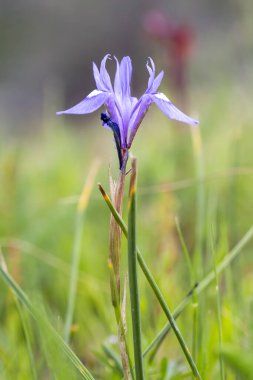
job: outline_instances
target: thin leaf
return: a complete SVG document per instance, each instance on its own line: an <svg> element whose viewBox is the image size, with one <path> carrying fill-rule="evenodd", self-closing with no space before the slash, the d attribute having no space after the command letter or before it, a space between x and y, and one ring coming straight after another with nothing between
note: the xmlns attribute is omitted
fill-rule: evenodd
<svg viewBox="0 0 253 380"><path fill-rule="evenodd" d="M246 244L250 241L253 236L253 225L246 233L243 237L237 244L223 259L216 267L217 274L221 273L222 271L226 269L229 265L239 254ZM160 346L163 341L167 335L171 328L170 324L168 322L158 334L155 338L150 344L145 351L144 354L145 355L152 351L153 347ZM197 295L206 289L215 279L215 275L213 271L210 271L197 285L196 283L195 289ZM184 310L191 302L191 298L188 293L187 295L176 308L172 314L176 320Z"/></svg>
<svg viewBox="0 0 253 380"><path fill-rule="evenodd" d="M163 296L161 293L159 288L155 281L144 260L140 252L136 246L137 258L140 266L146 278L154 292L163 310L169 321L169 324L172 328L177 338L185 356L192 370L194 375L199 379L201 378L195 363L194 362L189 351L185 342L176 324L172 314L169 309ZM126 226L122 218L117 212L113 206L108 195L106 193L99 183L99 188L107 204L115 218L115 219L121 228L124 234L128 239L128 231Z"/></svg>
<svg viewBox="0 0 253 380"><path fill-rule="evenodd" d="M139 298L138 277L137 259L136 236L136 166L136 159L132 159L132 169L131 174L129 194L128 217L129 234L128 235L128 271L129 279L130 297L131 307L132 323L133 339L134 349L135 367L136 379L140 380L144 380L144 374L142 353L141 332L140 304Z"/></svg>
<svg viewBox="0 0 253 380"><path fill-rule="evenodd" d="M10 288L14 293L23 306L25 306L30 313L38 324L41 329L41 325L48 330L57 343L59 348L70 360L75 367L85 380L95 380L94 378L88 370L79 359L58 333L46 319L39 313L37 311L25 293L8 273L7 274L1 265L0 268L0 275L4 281Z"/></svg>
<svg viewBox="0 0 253 380"><path fill-rule="evenodd" d="M131 373L133 380L134 378L133 367L131 361L129 351L129 349L126 337L124 322L122 318L122 312L119 300L119 296L112 262L110 258L108 260L108 266L110 277L111 288L114 296L115 302L113 305L116 319L118 326L118 330L120 349L122 364L124 374L124 378L128 379L129 377L130 379L130 373ZM121 346L121 345L123 345L123 350Z"/></svg>
<svg viewBox="0 0 253 380"><path fill-rule="evenodd" d="M222 350L223 334L222 325L221 304L221 300L219 286L219 280L217 272L215 256L214 241L213 235L212 233L210 237L211 243L211 248L213 263L213 268L215 276L216 293L216 297L217 317L218 326L219 342L219 348L220 352ZM224 367L223 361L221 355L219 356L220 372L220 378L221 380L225 380L225 376Z"/></svg>
<svg viewBox="0 0 253 380"><path fill-rule="evenodd" d="M15 294L12 292L17 309L20 316L21 323L23 328L24 336L26 343L28 355L29 358L32 377L34 380L38 380L36 369L35 359L32 351L31 340L30 332L28 323L27 318L27 317L24 312L23 307L21 303ZM0 250L0 260L1 266L6 273L8 273L8 271L6 263L2 254Z"/></svg>
<svg viewBox="0 0 253 380"><path fill-rule="evenodd" d="M187 295L181 302L173 312L172 316L175 321L184 310L191 302L191 296L194 289L197 295L206 289L215 279L215 275L213 271L212 271L207 275L189 291ZM246 233L233 249L227 254L216 268L218 274L225 270L228 266L239 254L246 244L250 241L253 236L253 225ZM122 218L117 212L113 206L111 202L109 197L103 188L101 184L98 184L99 189L105 201L120 227L123 233L127 239L128 233L127 228L125 223ZM152 350L156 346L161 344L171 328L170 323L167 323L147 348L143 354L145 356L149 354ZM137 249L137 255L139 264L150 285L154 291L157 286L156 282L151 275L138 248Z"/></svg>
<svg viewBox="0 0 253 380"><path fill-rule="evenodd" d="M69 286L68 302L67 307L66 317L64 329L64 339L68 344L70 339L71 326L73 321L74 309L75 305L78 275L81 251L82 231L84 214L88 203L93 186L94 182L99 166L99 161L95 160L92 165L81 194L77 208L76 221L75 234L74 238L72 258L71 267L71 272Z"/></svg>

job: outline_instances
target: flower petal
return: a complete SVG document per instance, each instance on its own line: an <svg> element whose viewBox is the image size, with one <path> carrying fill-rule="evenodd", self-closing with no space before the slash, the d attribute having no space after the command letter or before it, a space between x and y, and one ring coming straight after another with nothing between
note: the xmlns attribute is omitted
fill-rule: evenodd
<svg viewBox="0 0 253 380"><path fill-rule="evenodd" d="M107 60L110 56L108 53L103 59L101 62L100 69L100 78L104 85L107 91L113 92L112 91L112 87L111 80L106 68L106 62Z"/></svg>
<svg viewBox="0 0 253 380"><path fill-rule="evenodd" d="M100 73L96 64L93 61L93 74L96 84L98 90L103 91L107 91L107 89L104 84L100 77Z"/></svg>
<svg viewBox="0 0 253 380"><path fill-rule="evenodd" d="M119 125L120 128L123 128L122 124L123 124L122 116L115 100L115 96L113 95L112 95L108 97L108 98L105 105L110 116L113 120L115 122Z"/></svg>
<svg viewBox="0 0 253 380"><path fill-rule="evenodd" d="M164 72L162 71L158 74L156 78L155 77L155 65L152 59L149 56L149 60L146 65L148 71L150 76L149 78L148 85L148 89L147 87L146 93L153 93L157 91L158 87L159 87L164 75ZM149 66L149 61L150 63L152 67Z"/></svg>
<svg viewBox="0 0 253 380"><path fill-rule="evenodd" d="M155 74L155 66L153 61L151 57L149 57L149 61L148 61L147 60L146 66L150 76L149 79L148 84L148 88L147 92L150 89L153 83ZM149 65L149 62L151 63L152 69Z"/></svg>
<svg viewBox="0 0 253 380"><path fill-rule="evenodd" d="M151 104L152 104L152 99L149 94L144 94L135 105L133 108L129 123L129 130L128 143L128 147L129 149L131 145L138 128L142 121Z"/></svg>
<svg viewBox="0 0 253 380"><path fill-rule="evenodd" d="M114 58L116 62L116 69L114 83L114 91L116 95L121 96L122 94L121 84L120 77L120 66L117 58L114 55Z"/></svg>
<svg viewBox="0 0 253 380"><path fill-rule="evenodd" d="M196 120L188 116L179 110L163 93L158 93L154 94L149 95L154 103L156 104L165 115L171 119L186 123L187 124L193 125L197 125L199 122Z"/></svg>
<svg viewBox="0 0 253 380"><path fill-rule="evenodd" d="M130 85L132 76L132 65L130 57L126 56L125 58L124 56L120 64L120 78L121 84L122 96L125 96L130 97L130 93L131 93L130 89Z"/></svg>
<svg viewBox="0 0 253 380"><path fill-rule="evenodd" d="M110 93L96 90L94 90L84 99L81 102L69 109L64 111L57 112L57 115L66 114L87 114L93 112L102 106L110 96Z"/></svg>
<svg viewBox="0 0 253 380"><path fill-rule="evenodd" d="M158 88L159 87L164 75L164 73L165 72L161 71L154 80L151 88L150 93L156 92Z"/></svg>

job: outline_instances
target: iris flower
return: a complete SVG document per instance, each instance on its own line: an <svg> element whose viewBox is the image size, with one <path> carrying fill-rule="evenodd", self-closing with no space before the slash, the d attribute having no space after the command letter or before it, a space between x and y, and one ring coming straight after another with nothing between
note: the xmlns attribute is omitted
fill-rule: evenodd
<svg viewBox="0 0 253 380"><path fill-rule="evenodd" d="M113 130L121 168L125 154L131 146L135 135L139 126L152 103L155 103L165 115L171 119L192 125L198 124L198 121L188 116L182 112L162 93L157 91L165 72L161 71L156 77L155 72L155 64L150 57L146 65L149 75L148 85L144 94L138 99L135 97L131 96L131 91L132 65L130 57L126 56L119 62L115 56L116 66L116 71L113 86L106 68L106 62L110 56L108 53L101 62L100 71L94 62L93 65L93 73L96 84L96 89L92 91L89 95L76 105L65 111L57 112L57 115L66 114L87 114L95 111L104 105L106 109L107 113L102 113L101 118L104 126L108 127Z"/></svg>

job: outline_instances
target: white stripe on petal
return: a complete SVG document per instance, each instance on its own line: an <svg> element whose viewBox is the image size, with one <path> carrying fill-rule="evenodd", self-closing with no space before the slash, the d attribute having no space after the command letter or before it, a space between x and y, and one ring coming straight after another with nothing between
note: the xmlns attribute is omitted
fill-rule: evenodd
<svg viewBox="0 0 253 380"><path fill-rule="evenodd" d="M157 93L155 94L150 94L150 96L155 104L156 104L165 115L171 119L179 121L188 124L192 125L196 125L200 122L188 116L181 111L162 93Z"/></svg>
<svg viewBox="0 0 253 380"><path fill-rule="evenodd" d="M79 103L67 110L63 111L57 112L57 115L66 114L87 114L95 111L99 108L106 102L110 95L110 93L96 90L94 90L84 99Z"/></svg>
<svg viewBox="0 0 253 380"><path fill-rule="evenodd" d="M98 95L103 93L103 91L95 90L93 90L88 96L87 94L87 98L91 98Z"/></svg>
<svg viewBox="0 0 253 380"><path fill-rule="evenodd" d="M164 101L172 103L171 102L171 101L167 98L165 94L161 93L159 93L155 94L155 96L156 98Z"/></svg>

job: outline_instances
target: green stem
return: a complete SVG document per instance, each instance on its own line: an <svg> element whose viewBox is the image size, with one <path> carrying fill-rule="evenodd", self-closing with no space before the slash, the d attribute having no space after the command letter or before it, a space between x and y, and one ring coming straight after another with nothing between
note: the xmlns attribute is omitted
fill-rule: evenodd
<svg viewBox="0 0 253 380"><path fill-rule="evenodd" d="M253 225L246 233L243 237L231 251L225 256L221 262L216 268L217 275L218 274L223 271L238 255L242 249L249 241L253 236ZM148 355L151 350L156 346L160 346L163 341L167 335L171 328L170 324L167 323L146 349L143 354L144 356ZM211 271L199 282L195 288L196 295L198 295L206 289L215 279L215 275L213 271ZM176 320L184 310L191 302L190 292L181 302L172 313L174 319Z"/></svg>
<svg viewBox="0 0 253 380"><path fill-rule="evenodd" d="M198 271L198 274L203 275L203 242L205 223L205 196L204 173L205 173L204 160L201 135L200 131L199 126L195 126L197 127L191 128L191 132L193 147L193 151L195 159L196 172L197 180L197 208L196 237L196 260L195 264Z"/></svg>
<svg viewBox="0 0 253 380"><path fill-rule="evenodd" d="M185 242L180 225L178 218L176 218L175 222L182 249L182 250L184 254L190 275L190 280L192 285L197 283L197 279L194 267L191 259L190 254ZM194 360L196 361L197 357L197 331L198 331L197 327L198 307L198 300L196 295L195 288L193 288L192 297L193 322L192 335L192 355ZM155 351L152 355L153 357L154 355Z"/></svg>
<svg viewBox="0 0 253 380"><path fill-rule="evenodd" d="M83 189L81 193L77 207L76 219L76 223L73 247L72 257L71 262L71 269L69 287L68 301L65 324L64 327L64 340L68 345L70 338L71 326L73 321L74 309L75 305L78 275L80 259L83 221L84 214L89 200L96 174L98 170L100 163L98 159L95 159L91 166L84 185Z"/></svg>
<svg viewBox="0 0 253 380"><path fill-rule="evenodd" d="M184 310L191 302L191 296L193 292L197 295L204 291L212 282L215 278L213 271L208 274L197 284L191 290L172 313L173 320L176 320ZM253 225L245 234L242 238L232 250L225 256L221 262L216 268L218 274L224 270L238 255L241 251L244 246L248 243L253 236ZM101 185L102 184L98 184L99 189L102 194L104 199L126 238L128 237L127 227L121 216L117 212L113 206L108 196ZM167 323L143 353L144 357L150 353L155 346L160 346L162 342L172 327L169 322ZM146 265L139 250L137 249L137 256L139 264L150 285L154 291L157 286Z"/></svg>
<svg viewBox="0 0 253 380"><path fill-rule="evenodd" d="M138 277L137 259L136 236L136 161L137 160L133 159L132 164L132 168L130 188L129 202L128 223L129 227L128 242L128 273L129 277L130 297L131 306L132 324L133 336L134 350L135 366L136 380L144 380L143 359L142 355L141 334L140 304L139 300Z"/></svg>
<svg viewBox="0 0 253 380"><path fill-rule="evenodd" d="M121 358L124 362L123 368L122 369L124 376L124 378L128 379L129 375L129 374L125 372L127 371L129 367L130 374L131 372L132 379L134 379L134 375L133 368L130 357L125 330L125 328L122 316L122 312L119 297L118 290L116 282L115 275L113 268L113 264L110 258L108 261L108 267L109 271L112 290L114 297L115 303L114 301L113 305L115 316L119 330L119 334L121 334L124 341L125 349L125 353L126 357L122 357L122 351L121 354Z"/></svg>
<svg viewBox="0 0 253 380"><path fill-rule="evenodd" d="M27 344L27 348L30 364L32 379L37 380L38 378L36 370L36 363L34 359L34 355L33 355L31 342L29 329L27 320L23 310L22 305L15 295L14 294L15 301L19 315L20 315L21 321L23 327L24 335Z"/></svg>
<svg viewBox="0 0 253 380"><path fill-rule="evenodd" d="M48 332L57 344L62 351L69 359L75 367L85 380L95 380L94 378L88 370L76 355L71 349L65 342L55 329L49 322L34 306L30 301L26 294L15 281L6 271L3 267L0 260L0 276L6 284L12 291L24 307L26 308L37 323L42 332L42 328L48 330Z"/></svg>
<svg viewBox="0 0 253 380"><path fill-rule="evenodd" d="M199 379L201 379L200 375L188 349L186 344L176 324L172 314L169 309L163 296L160 290L148 268L140 252L136 246L137 258L140 266L146 278L154 292L163 310L169 321L169 323L173 330L176 336L194 375ZM106 202L115 218L129 242L129 236L126 225L121 217L117 212L113 206L108 196L105 192L101 185L98 186ZM129 272L129 279L130 277L130 270Z"/></svg>
<svg viewBox="0 0 253 380"><path fill-rule="evenodd" d="M147 279L157 298L169 322L169 324L173 330L181 347L184 354L190 366L193 373L197 379L202 379L199 373L196 365L192 357L181 333L176 323L172 313L168 307L164 298L160 290L148 268L142 257L138 251L138 260L143 272ZM145 356L146 350L143 355Z"/></svg>
<svg viewBox="0 0 253 380"><path fill-rule="evenodd" d="M34 380L38 379L37 375L35 362L33 353L32 352L32 347L31 343L30 334L28 323L26 316L23 310L23 306L17 295L13 292L12 291L13 296L20 318L24 334L25 342L26 340L27 349L30 365L32 377ZM8 275L8 271L6 263L2 254L1 249L0 250L0 263L1 269L3 269Z"/></svg>
<svg viewBox="0 0 253 380"><path fill-rule="evenodd" d="M78 210L76 217L76 224L74 240L71 266L70 281L69 286L68 303L67 307L66 318L64 328L64 340L69 344L70 337L71 327L73 320L74 311L76 295L77 284L78 278L78 273L80 260L81 246L82 233L83 221L83 213Z"/></svg>
<svg viewBox="0 0 253 380"><path fill-rule="evenodd" d="M216 298L217 316L218 324L219 344L219 354L220 374L220 379L223 380L225 379L225 375L223 362L221 354L220 354L222 350L222 345L223 335L222 328L221 307L221 302L219 288L219 283L216 265L215 259L215 255L214 242L213 236L211 236L211 247L213 263L213 268L215 276L216 294Z"/></svg>

